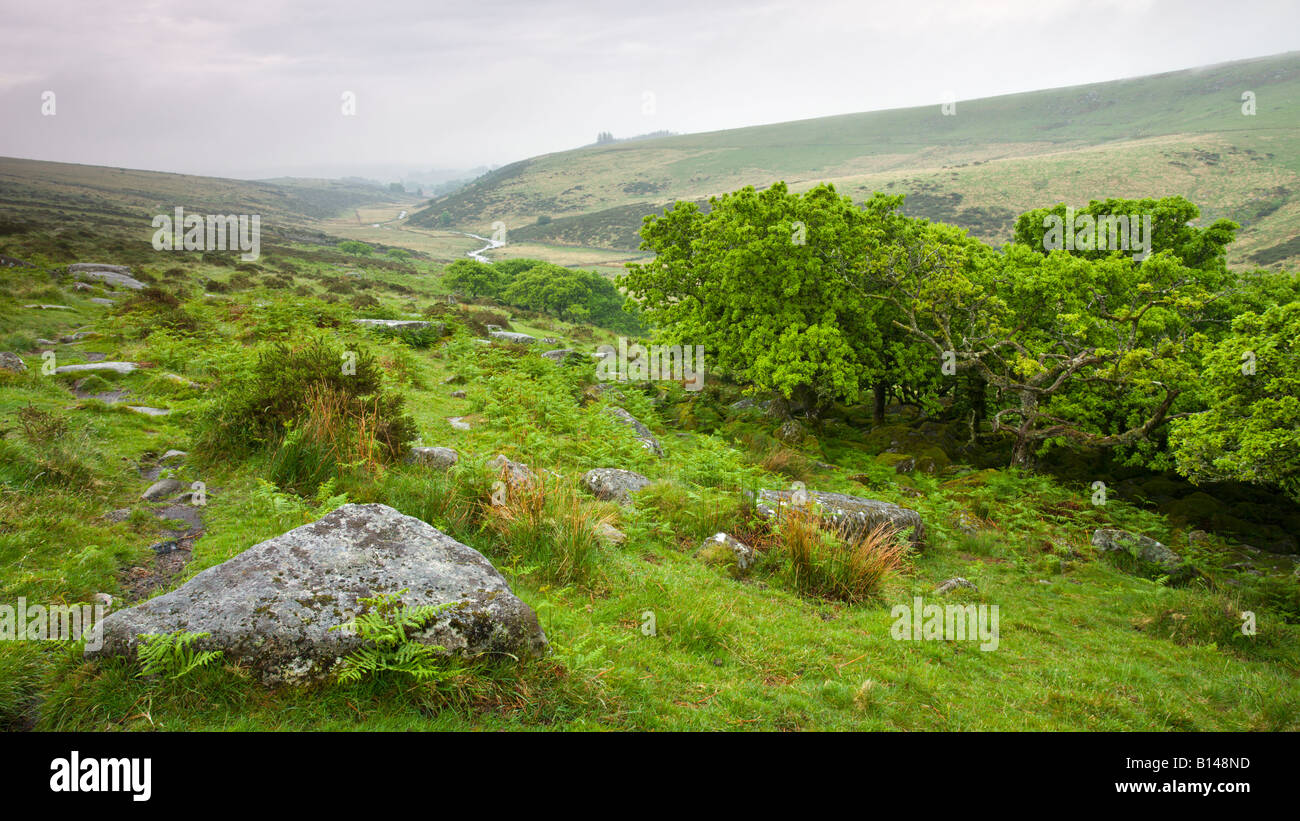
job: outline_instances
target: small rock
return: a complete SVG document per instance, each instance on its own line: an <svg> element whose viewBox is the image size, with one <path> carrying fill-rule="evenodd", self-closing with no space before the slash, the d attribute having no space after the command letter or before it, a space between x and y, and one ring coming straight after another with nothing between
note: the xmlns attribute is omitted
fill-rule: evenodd
<svg viewBox="0 0 1300 821"><path fill-rule="evenodd" d="M502 475L508 485L513 486L532 483L537 477L534 472L525 464L511 461L503 453L496 456L485 464L494 472Z"/></svg>
<svg viewBox="0 0 1300 821"><path fill-rule="evenodd" d="M467 394L465 390L457 390L453 391L449 394L450 398L466 398Z"/></svg>
<svg viewBox="0 0 1300 821"><path fill-rule="evenodd" d="M140 367L136 363L117 361L102 361L100 362L60 366L55 369L55 374L66 373L104 371L109 371L121 374L128 374Z"/></svg>
<svg viewBox="0 0 1300 821"><path fill-rule="evenodd" d="M660 457L664 457L664 452L660 443L647 426L638 420L622 407L612 407L607 410L620 421L633 429L636 439L649 451Z"/></svg>
<svg viewBox="0 0 1300 821"><path fill-rule="evenodd" d="M10 352L0 352L0 370L4 370L16 373L21 373L26 371L27 367L25 363L17 354Z"/></svg>
<svg viewBox="0 0 1300 821"><path fill-rule="evenodd" d="M575 349L563 348L543 352L540 356L557 363L562 362L572 356L581 356Z"/></svg>
<svg viewBox="0 0 1300 821"><path fill-rule="evenodd" d="M977 585L962 577L954 577L943 582L933 591L938 595L945 594L959 588L964 588L976 591L978 590Z"/></svg>
<svg viewBox="0 0 1300 821"><path fill-rule="evenodd" d="M746 574L755 562L756 553L754 549L724 532L719 532L705 541L696 553L696 557L708 565L727 568L732 575L738 578Z"/></svg>
<svg viewBox="0 0 1300 821"><path fill-rule="evenodd" d="M470 424L464 420L464 417L453 417L446 419L452 428L458 430L467 431L472 429Z"/></svg>
<svg viewBox="0 0 1300 821"><path fill-rule="evenodd" d="M187 452L174 449L172 449L165 452L159 459L159 463L165 464L171 462L177 462L182 461L188 456Z"/></svg>
<svg viewBox="0 0 1300 821"><path fill-rule="evenodd" d="M630 502L630 494L642 489L651 483L650 479L636 472L614 468L598 468L587 472L582 479L585 488L599 499L615 501L622 503Z"/></svg>
<svg viewBox="0 0 1300 821"><path fill-rule="evenodd" d="M626 535L621 531L606 522L602 522L595 530L598 537L604 541L614 545L618 545L623 544L626 540Z"/></svg>
<svg viewBox="0 0 1300 821"><path fill-rule="evenodd" d="M408 464L415 464L439 470L447 470L456 465L458 461L458 453L453 449L445 447L422 447L412 447L405 460Z"/></svg>
<svg viewBox="0 0 1300 821"><path fill-rule="evenodd" d="M181 482L173 478L167 478L154 483L142 494L141 498L150 501L156 501L161 500L170 495L175 494L185 489L185 485Z"/></svg>
<svg viewBox="0 0 1300 821"><path fill-rule="evenodd" d="M527 334L512 332L501 330L489 330L489 336L494 339L515 344L532 344L537 341L535 337Z"/></svg>
<svg viewBox="0 0 1300 821"><path fill-rule="evenodd" d="M146 406L125 406L130 410L145 415L153 417L157 417L169 415L171 411L167 409L157 408Z"/></svg>

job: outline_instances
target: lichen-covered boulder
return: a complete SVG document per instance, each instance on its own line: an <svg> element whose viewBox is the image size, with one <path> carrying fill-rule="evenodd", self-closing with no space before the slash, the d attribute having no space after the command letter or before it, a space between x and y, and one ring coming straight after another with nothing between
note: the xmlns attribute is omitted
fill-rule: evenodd
<svg viewBox="0 0 1300 821"><path fill-rule="evenodd" d="M1180 581L1195 575L1194 571L1185 563L1181 556L1161 543L1146 536L1118 529L1097 529L1093 535L1090 543L1102 552L1126 555L1136 562L1139 570L1162 573Z"/></svg>
<svg viewBox="0 0 1300 821"><path fill-rule="evenodd" d="M582 479L584 487L598 498L623 503L630 501L630 494L637 492L651 483L650 479L633 471L614 468L598 468L587 472Z"/></svg>
<svg viewBox="0 0 1300 821"><path fill-rule="evenodd" d="M104 617L101 647L85 655L135 656L140 634L180 631L211 634L195 643L197 648L223 651L225 659L248 666L268 684L302 682L329 676L343 657L362 645L361 637L331 628L347 623L363 609L359 599L406 590L400 598L406 607L453 603L413 638L457 655L526 658L546 653L548 643L533 610L514 595L505 579L482 555L424 522L380 504L347 504L317 521L253 546L226 562L203 571L175 591Z"/></svg>
<svg viewBox="0 0 1300 821"><path fill-rule="evenodd" d="M921 517L916 511L889 502L830 492L807 492L809 508L820 513L824 522L829 523L838 532L849 537L860 535L884 522L900 533L907 534L912 545L919 549L925 546L926 533ZM792 505L792 490L759 490L755 511L767 518L776 517L781 510Z"/></svg>

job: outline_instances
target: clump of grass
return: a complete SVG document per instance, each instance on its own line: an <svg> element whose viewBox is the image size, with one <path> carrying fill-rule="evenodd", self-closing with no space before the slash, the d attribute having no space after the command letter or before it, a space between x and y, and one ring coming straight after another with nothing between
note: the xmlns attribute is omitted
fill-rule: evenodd
<svg viewBox="0 0 1300 821"><path fill-rule="evenodd" d="M846 539L839 538L822 525L819 514L798 510L786 511L779 527L780 545L786 560L791 583L801 594L851 603L862 602L878 596L889 579L904 569L909 547L886 522Z"/></svg>
<svg viewBox="0 0 1300 821"><path fill-rule="evenodd" d="M532 481L514 483L497 505L489 501L485 522L516 569L562 584L589 582L597 566L601 545L600 528L613 522L614 516L599 505L584 502L570 484L539 477Z"/></svg>
<svg viewBox="0 0 1300 821"><path fill-rule="evenodd" d="M312 384L305 392L303 410L296 423L291 422L288 431L276 446L271 456L268 473L275 485L303 494L311 494L324 482L352 471L377 472L392 454L379 438L383 425L377 399L358 403L345 393L327 384Z"/></svg>
<svg viewBox="0 0 1300 821"><path fill-rule="evenodd" d="M782 475L794 480L806 481L811 477L812 471L811 462L801 454L791 449L782 446L778 446L767 453L761 463L762 468L769 472Z"/></svg>

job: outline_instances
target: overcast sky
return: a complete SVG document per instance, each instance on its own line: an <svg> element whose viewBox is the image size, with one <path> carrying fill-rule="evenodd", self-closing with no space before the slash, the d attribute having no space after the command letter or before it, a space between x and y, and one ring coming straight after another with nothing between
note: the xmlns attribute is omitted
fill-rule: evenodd
<svg viewBox="0 0 1300 821"><path fill-rule="evenodd" d="M961 99L1114 79L1300 49L1300 3L1190 0L1004 0L876 2L653 0L438 2L434 0L227 0L215 1L0 0L0 155L247 178L294 174L323 175L496 165L593 142L599 130L625 136L660 130L692 132L938 102L950 91ZM42 116L42 93L54 91L55 116ZM343 92L355 93L355 116L343 115Z"/></svg>

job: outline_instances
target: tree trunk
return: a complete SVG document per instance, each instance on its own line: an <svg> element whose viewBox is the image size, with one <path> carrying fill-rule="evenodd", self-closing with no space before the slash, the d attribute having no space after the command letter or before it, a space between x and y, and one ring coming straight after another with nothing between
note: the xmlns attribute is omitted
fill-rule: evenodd
<svg viewBox="0 0 1300 821"><path fill-rule="evenodd" d="M885 413L888 395L888 383L882 380L877 382L874 387L873 423L877 426L883 425L885 418Z"/></svg>

